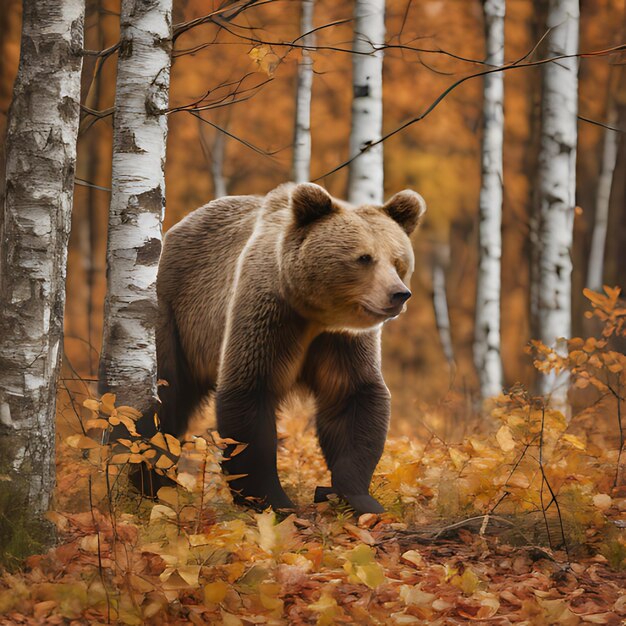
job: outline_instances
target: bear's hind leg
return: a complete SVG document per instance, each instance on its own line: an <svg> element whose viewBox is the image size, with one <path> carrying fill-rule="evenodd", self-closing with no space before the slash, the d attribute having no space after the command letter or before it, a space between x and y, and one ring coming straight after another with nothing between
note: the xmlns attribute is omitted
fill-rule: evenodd
<svg viewBox="0 0 626 626"><path fill-rule="evenodd" d="M185 435L190 417L215 386L211 381L199 381L193 374L189 366L182 347L178 329L172 309L166 303L160 302L158 322L156 332L158 380L163 381L158 390L159 400L151 410L145 412L136 424L138 434L147 439L157 433L157 422L159 431L178 437ZM172 485L173 481L144 464L138 464L129 475L130 481L140 492L149 497L155 497L159 487ZM154 418L156 412L158 423Z"/></svg>

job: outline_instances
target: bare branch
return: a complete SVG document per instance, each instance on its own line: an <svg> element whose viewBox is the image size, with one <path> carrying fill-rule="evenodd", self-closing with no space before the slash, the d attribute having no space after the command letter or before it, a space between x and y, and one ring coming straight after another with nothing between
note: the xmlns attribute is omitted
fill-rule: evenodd
<svg viewBox="0 0 626 626"><path fill-rule="evenodd" d="M487 75L492 73L539 66L569 58L588 58L612 55L626 50L626 44L621 44L617 46L601 50L571 55L562 55L525 63L513 62L499 67L488 69L468 75L456 81L448 87L419 115L411 118L381 137L381 139L366 146L358 153L340 164L334 168L315 178L313 183L333 174L347 166L364 152L369 150L412 125L421 121L425 118L453 91L468 80Z"/></svg>

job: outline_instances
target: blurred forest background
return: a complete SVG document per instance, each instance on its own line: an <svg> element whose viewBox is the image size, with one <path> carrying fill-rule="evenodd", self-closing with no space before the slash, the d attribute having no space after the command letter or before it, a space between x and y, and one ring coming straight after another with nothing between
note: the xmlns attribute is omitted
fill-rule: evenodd
<svg viewBox="0 0 626 626"><path fill-rule="evenodd" d="M385 141L385 198L407 186L424 195L430 210L415 243L416 265L409 312L385 327L383 344L386 381L392 392L394 424L404 430L414 426L422 407L453 403L458 416L478 389L472 350L478 250L477 243L482 97L482 79L476 78L455 89L429 116ZM252 6L227 28L208 23L184 32L174 41L166 173L166 229L215 196L216 154L224 149L222 174L227 194L265 193L290 177L294 119L296 72L300 51L281 44L299 37L300 2L273 1ZM82 112L67 284L64 379L75 392L84 393L84 386L70 383L72 378L96 380L102 331L107 217L111 179L112 115L98 117ZM505 72L505 121L502 301L502 354L506 387L518 382L530 385L534 376L531 361L522 348L529 342L529 222L533 200L540 114L540 67ZM312 52L314 75L312 106L312 180L322 176L347 158L350 123L352 57L349 51L352 35L351 4L320 0L315 5L315 26L337 23L316 33L318 49ZM470 60L485 58L482 7L478 0L389 1L387 5L387 42L440 49ZM424 110L451 82L481 69L480 65L441 54L427 54L389 48L384 57L384 133ZM573 289L573 336L584 335L585 281L605 129L582 119L579 123ZM622 60L615 56L580 59L579 116L605 123L609 100L626 107L626 79ZM621 136L611 202L605 273L606 284L626 286L626 176L626 140ZM623 0L585 0L581 1L580 52L602 49L621 43L625 29ZM19 56L21 4L18 0L3 0L0 15L0 134L4 133ZM507 4L505 61L517 59L529 52L544 34L545 3L540 0L509 0ZM111 113L114 102L116 55L103 61L87 55L83 71L83 103L88 109ZM86 17L85 49L104 50L119 40L119 1L88 0ZM447 364L436 327L432 298L433 265L444 263L456 368ZM174 25L206 14L216 4L198 0L174 2ZM346 197L346 168L318 180L334 195ZM268 73L249 54L262 41L268 44L273 66ZM207 94L208 110L192 116L185 108ZM235 89L243 101L223 106Z"/></svg>

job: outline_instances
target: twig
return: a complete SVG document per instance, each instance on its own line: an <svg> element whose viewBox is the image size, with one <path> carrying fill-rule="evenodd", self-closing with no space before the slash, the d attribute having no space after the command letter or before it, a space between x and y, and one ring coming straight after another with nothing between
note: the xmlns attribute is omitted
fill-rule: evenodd
<svg viewBox="0 0 626 626"><path fill-rule="evenodd" d="M547 511L553 502L556 508L564 547L567 556L568 564L570 561L570 554L565 534L562 516L558 500L547 478L543 462L543 442L545 422L545 405L542 405L542 418L540 435L539 462L542 478L542 482L540 492L540 497L542 506L542 510L548 534L548 538L551 549L553 549L547 517ZM545 483L551 495L551 500L545 509L543 503L543 489Z"/></svg>
<svg viewBox="0 0 626 626"><path fill-rule="evenodd" d="M337 172L347 166L362 154L414 124L423 120L453 91L468 80L493 73L538 66L571 58L587 58L615 54L626 50L626 43L614 47L590 52L556 56L531 62L523 63L514 62L498 67L480 71L461 78L445 89L426 109L423 113L406 121L377 140L369 143L357 153L334 168L315 178L312 182L318 181Z"/></svg>
<svg viewBox="0 0 626 626"><path fill-rule="evenodd" d="M109 594L104 576L102 561L101 550L100 530L95 517L92 493L92 477L90 473L88 477L89 493L89 500L90 510L97 538L97 548L98 566L99 576L106 596L107 604L107 623L111 623L110 608L110 601Z"/></svg>

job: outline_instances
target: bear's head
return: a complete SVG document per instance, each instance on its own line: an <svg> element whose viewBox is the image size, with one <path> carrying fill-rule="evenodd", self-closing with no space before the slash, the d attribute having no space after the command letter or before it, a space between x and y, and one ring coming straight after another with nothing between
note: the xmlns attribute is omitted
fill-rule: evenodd
<svg viewBox="0 0 626 626"><path fill-rule="evenodd" d="M290 203L291 219L281 246L281 271L288 298L301 315L329 329L347 329L360 330L374 327L400 314L411 294L408 287L414 267L414 255L409 237L417 227L426 209L425 202L419 194L408 190L397 193L384 206L367 205L355 207L334 199L320 186L310 183L302 183L292 189Z"/></svg>

